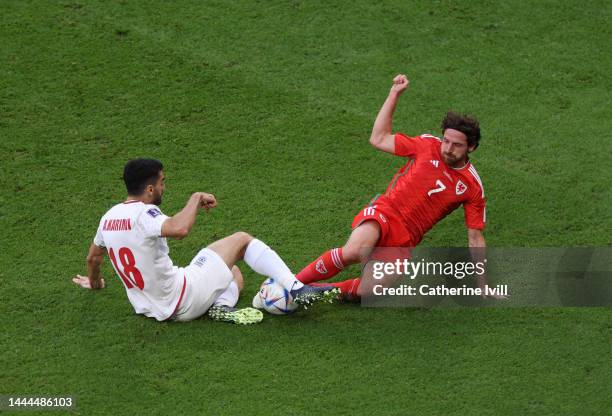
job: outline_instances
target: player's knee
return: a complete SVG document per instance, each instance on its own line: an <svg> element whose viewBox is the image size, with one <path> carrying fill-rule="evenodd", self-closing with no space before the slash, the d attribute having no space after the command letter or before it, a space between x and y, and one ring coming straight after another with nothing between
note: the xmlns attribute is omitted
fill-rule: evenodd
<svg viewBox="0 0 612 416"><path fill-rule="evenodd" d="M239 242L242 246L246 246L247 245L252 241L254 237L247 233L243 231L239 231L232 234L232 238L233 238Z"/></svg>
<svg viewBox="0 0 612 416"><path fill-rule="evenodd" d="M367 221L354 230L342 250L342 253L345 264L353 264L366 261L373 247L376 245L380 235L380 227L378 223L374 221Z"/></svg>
<svg viewBox="0 0 612 416"><path fill-rule="evenodd" d="M350 264L363 263L365 264L368 260L374 246L369 244L361 244L357 242L349 241L342 249L343 260L346 265Z"/></svg>
<svg viewBox="0 0 612 416"><path fill-rule="evenodd" d="M346 244L342 249L342 257L345 264L352 264L359 263L362 259L359 247L352 244Z"/></svg>

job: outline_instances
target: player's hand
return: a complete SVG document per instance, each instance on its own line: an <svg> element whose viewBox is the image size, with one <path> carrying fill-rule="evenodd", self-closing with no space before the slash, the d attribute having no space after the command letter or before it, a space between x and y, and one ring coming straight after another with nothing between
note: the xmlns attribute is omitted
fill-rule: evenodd
<svg viewBox="0 0 612 416"><path fill-rule="evenodd" d="M200 200L200 207L206 209L208 212L208 210L216 207L217 206L217 202L215 196L211 194L202 192L198 193Z"/></svg>
<svg viewBox="0 0 612 416"><path fill-rule="evenodd" d="M98 280L91 281L88 276L82 276L77 274L71 281L76 284L83 288L92 290L101 289L105 287L105 282L103 278L101 278Z"/></svg>
<svg viewBox="0 0 612 416"><path fill-rule="evenodd" d="M393 84L391 88L391 92L398 94L400 94L407 89L409 85L409 81L405 74L400 74L393 78Z"/></svg>

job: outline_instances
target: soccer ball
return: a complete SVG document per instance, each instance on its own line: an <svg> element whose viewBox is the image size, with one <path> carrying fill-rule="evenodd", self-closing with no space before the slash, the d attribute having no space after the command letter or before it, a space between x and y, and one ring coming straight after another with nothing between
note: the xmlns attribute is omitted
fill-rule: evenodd
<svg viewBox="0 0 612 416"><path fill-rule="evenodd" d="M253 299L252 306L258 309L263 309L271 314L280 315L288 314L294 312L298 306L294 301L289 291L276 282L273 278L267 278L262 284L258 292Z"/></svg>

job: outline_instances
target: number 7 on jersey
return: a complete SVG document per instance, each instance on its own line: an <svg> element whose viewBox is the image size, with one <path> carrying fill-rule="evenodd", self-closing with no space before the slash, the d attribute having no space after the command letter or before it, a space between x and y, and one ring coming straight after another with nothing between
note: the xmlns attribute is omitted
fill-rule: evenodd
<svg viewBox="0 0 612 416"><path fill-rule="evenodd" d="M437 185L437 188L432 189L427 193L430 198L432 194L436 193L441 192L446 189L446 187L442 181L438 179L435 184Z"/></svg>

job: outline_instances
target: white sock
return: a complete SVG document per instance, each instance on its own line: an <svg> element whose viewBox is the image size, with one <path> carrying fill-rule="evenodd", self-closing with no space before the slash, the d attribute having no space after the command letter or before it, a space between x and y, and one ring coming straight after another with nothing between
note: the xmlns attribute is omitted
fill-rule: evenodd
<svg viewBox="0 0 612 416"><path fill-rule="evenodd" d="M294 275L277 253L261 241L257 239L253 239L248 245L245 253L244 260L255 272L273 278L282 286L289 291L303 287L303 284L296 279Z"/></svg>
<svg viewBox="0 0 612 416"><path fill-rule="evenodd" d="M230 307L234 307L237 304L239 296L239 290L236 282L233 279L232 281L225 291L221 293L221 295L215 300L214 305L217 306L222 305Z"/></svg>

